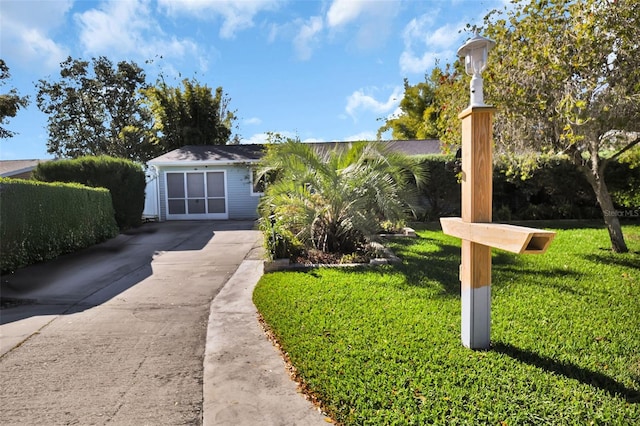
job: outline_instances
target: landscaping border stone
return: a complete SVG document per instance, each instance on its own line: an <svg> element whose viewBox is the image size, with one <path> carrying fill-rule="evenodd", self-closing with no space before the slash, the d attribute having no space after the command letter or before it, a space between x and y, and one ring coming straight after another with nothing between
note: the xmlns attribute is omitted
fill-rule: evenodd
<svg viewBox="0 0 640 426"><path fill-rule="evenodd" d="M379 257L370 259L369 263L320 264L320 263L309 264L297 263L291 263L289 258L269 260L264 260L264 273L286 270L305 270L317 268L349 268L367 266L374 266L388 264L400 263L401 259L396 256L391 250L380 243L376 242L371 242L370 244ZM385 238L392 237L416 237L415 229L404 227L402 233L394 234L381 234L380 236Z"/></svg>

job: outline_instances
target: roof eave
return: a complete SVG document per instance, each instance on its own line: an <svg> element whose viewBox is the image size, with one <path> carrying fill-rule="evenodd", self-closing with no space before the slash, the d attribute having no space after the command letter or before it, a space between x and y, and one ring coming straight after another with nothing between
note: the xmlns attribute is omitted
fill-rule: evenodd
<svg viewBox="0 0 640 426"><path fill-rule="evenodd" d="M177 166L181 167L190 166L206 166L210 165L215 166L240 165L247 164L253 164L258 162L258 159L245 159L241 160L183 160L157 161L151 160L147 162L148 165L153 166Z"/></svg>

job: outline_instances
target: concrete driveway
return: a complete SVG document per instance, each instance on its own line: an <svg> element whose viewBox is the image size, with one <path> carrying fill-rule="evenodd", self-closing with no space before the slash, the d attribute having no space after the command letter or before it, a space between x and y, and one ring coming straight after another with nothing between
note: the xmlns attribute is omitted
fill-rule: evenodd
<svg viewBox="0 0 640 426"><path fill-rule="evenodd" d="M216 362L215 353L226 353L219 343L233 340L220 316L231 306L244 303L242 321L253 318L252 337L242 350L255 351L252 343L269 343L259 334L251 299L252 285L246 285L243 274L249 276L254 286L261 273L262 250L260 233L253 229L253 222L193 222L149 223L132 232L86 250L44 264L27 267L1 279L2 298L27 300L25 304L5 304L0 312L0 396L3 425L48 424L82 424L162 425L203 424L205 406L211 413L206 424L251 424L228 407L239 401L224 401L233 393L218 391L238 384L222 378L214 366L207 367L218 392L209 389L203 374L203 361ZM254 374L247 370L243 355L233 352L226 367L238 369L250 381ZM226 299L238 293L243 297L230 303L211 303L228 281L240 289L225 288ZM305 411L314 412L293 390ZM267 345L262 350L272 350L266 357L272 360L278 355ZM304 424L280 419L281 424ZM210 324L212 318L220 318L220 324ZM284 379L280 385L296 387ZM287 376L280 362L281 376ZM244 387L258 389L249 382ZM243 262L250 266L238 269ZM207 334L214 334L207 343Z"/></svg>
<svg viewBox="0 0 640 426"><path fill-rule="evenodd" d="M152 303L151 297L162 303L179 304L183 298L191 299L197 294L208 295L209 302L245 258L260 258L260 233L253 229L254 221L182 221L178 222L150 223L113 239L80 252L60 257L54 261L22 268L17 273L0 277L1 295L3 299L17 299L33 302L13 309L3 309L1 313L2 335L0 339L0 356L5 353L58 315L77 313L102 304L135 287L149 295L148 303ZM156 285L151 292L147 291L149 278L153 281L159 280L168 285ZM139 289L141 282L146 284L143 290Z"/></svg>

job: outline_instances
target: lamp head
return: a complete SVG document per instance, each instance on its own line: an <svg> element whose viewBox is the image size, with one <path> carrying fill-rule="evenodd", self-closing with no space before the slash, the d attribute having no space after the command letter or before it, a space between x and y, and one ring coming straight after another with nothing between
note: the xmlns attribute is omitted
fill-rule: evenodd
<svg viewBox="0 0 640 426"><path fill-rule="evenodd" d="M470 76L479 75L486 69L488 52L495 46L495 42L491 40L481 36L476 32L473 38L468 40L459 48L457 53L459 57L465 57L465 70Z"/></svg>
<svg viewBox="0 0 640 426"><path fill-rule="evenodd" d="M483 98L483 84L481 74L486 68L488 52L495 46L495 42L491 40L481 36L476 32L474 36L458 49L457 53L459 57L464 57L465 63L465 70L468 75L472 76L471 85L471 99L470 106L485 106Z"/></svg>

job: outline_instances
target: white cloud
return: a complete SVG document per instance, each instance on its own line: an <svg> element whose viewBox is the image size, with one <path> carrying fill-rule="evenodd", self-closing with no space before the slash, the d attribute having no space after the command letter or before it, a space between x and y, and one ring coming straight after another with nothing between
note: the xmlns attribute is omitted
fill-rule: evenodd
<svg viewBox="0 0 640 426"><path fill-rule="evenodd" d="M23 48L27 57L36 60L36 58L42 58L47 69L52 69L56 67L69 56L67 48L58 44L46 36L36 29L31 29L21 33L21 38L24 43Z"/></svg>
<svg viewBox="0 0 640 426"><path fill-rule="evenodd" d="M413 18L405 27L403 31L403 39L406 47L411 47L416 40L423 40L427 37L425 35L428 29L434 24L439 11L435 11L430 14L424 14L417 18Z"/></svg>
<svg viewBox="0 0 640 426"><path fill-rule="evenodd" d="M429 69L434 66L438 59L445 59L450 56L451 52L441 51L442 52L426 51L420 56L416 56L412 51L403 51L400 57L399 62L402 72L407 73L424 73Z"/></svg>
<svg viewBox="0 0 640 426"><path fill-rule="evenodd" d="M452 24L447 24L438 28L434 31L426 34L426 38L425 42L427 46L448 49L452 48L458 44L461 37L458 33L466 24L462 23L454 23Z"/></svg>
<svg viewBox="0 0 640 426"><path fill-rule="evenodd" d="M394 111L387 115L386 120L388 120L400 117L403 113L402 109L400 108L399 103L398 105L394 110Z"/></svg>
<svg viewBox="0 0 640 426"><path fill-rule="evenodd" d="M439 10L433 13L427 14L411 20L405 27L403 33L404 49L399 58L400 69L404 73L424 73L435 65L437 60L447 61L454 59L457 46L461 44L463 36L460 31L467 24L463 21L448 24L434 28Z"/></svg>
<svg viewBox="0 0 640 426"><path fill-rule="evenodd" d="M258 125L262 123L262 121L260 118L256 117L253 117L243 120L243 123L247 125Z"/></svg>
<svg viewBox="0 0 640 426"><path fill-rule="evenodd" d="M367 0L334 0L329 9L326 16L327 26L336 31L344 30L350 23L355 30L355 33L349 45L353 45L361 50L368 50L376 48L383 44L391 33L393 21L400 9L398 1L382 0L375 1Z"/></svg>
<svg viewBox="0 0 640 426"><path fill-rule="evenodd" d="M162 8L166 9L171 14L188 14L200 18L210 16L218 16L222 17L223 22L219 32L220 37L226 39L233 38L237 32L254 26L253 18L262 11L267 10L272 10L278 7L282 0L251 0L247 1L231 0L158 0L158 5Z"/></svg>
<svg viewBox="0 0 640 426"><path fill-rule="evenodd" d="M371 7L376 4L366 0L334 0L327 13L327 24L332 27L344 25L355 19L369 7Z"/></svg>
<svg viewBox="0 0 640 426"><path fill-rule="evenodd" d="M248 138L242 138L240 141L241 144L263 144L269 142L269 133L271 133L279 135L286 139L287 138L295 139L298 137L297 133L289 131L278 131L276 132L266 132L258 133L254 134Z"/></svg>
<svg viewBox="0 0 640 426"><path fill-rule="evenodd" d="M318 37L324 26L322 18L318 16L313 16L307 21L301 24L300 30L297 35L293 40L293 44L299 59L304 60L308 60L311 56L313 48L318 42Z"/></svg>
<svg viewBox="0 0 640 426"><path fill-rule="evenodd" d="M301 141L304 143L312 143L321 142L325 142L325 140L320 138L316 138L310 137L311 138L307 138Z"/></svg>
<svg viewBox="0 0 640 426"><path fill-rule="evenodd" d="M80 41L86 51L92 53L102 53L118 47L122 53L129 53L140 45L142 33L147 32L151 29L152 23L147 0L137 1L103 3L98 7L75 15L76 20L80 27Z"/></svg>
<svg viewBox="0 0 640 426"><path fill-rule="evenodd" d="M357 90L347 98L347 104L345 109L348 115L355 119L356 117L356 112L361 110L368 111L378 114L382 114L392 110L398 105L402 97L403 91L402 87L396 86L386 101L377 101L372 95L365 93L364 89Z"/></svg>
<svg viewBox="0 0 640 426"><path fill-rule="evenodd" d="M267 133L257 133L248 138L242 138L240 141L241 144L261 144L266 143L268 137Z"/></svg>
<svg viewBox="0 0 640 426"><path fill-rule="evenodd" d="M373 131L364 131L344 138L344 141L369 141L376 140L377 138L377 132Z"/></svg>
<svg viewBox="0 0 640 426"><path fill-rule="evenodd" d="M0 51L10 67L14 66L14 61L24 66L37 64L51 70L58 66L68 55L69 50L63 45L54 41L48 34L64 25L69 11L73 4L73 0L62 0L54 2L39 2L35 8L32 2L3 1L0 17L0 25L2 32L0 39Z"/></svg>
<svg viewBox="0 0 640 426"><path fill-rule="evenodd" d="M149 0L106 2L97 7L74 15L80 29L79 37L81 45L88 54L102 54L107 55L115 51L119 56L126 55L136 55L145 60L159 56L170 58L179 58L189 55L197 56L198 47L193 41L166 35L163 31L158 21L153 17L149 5ZM207 65L202 59L198 59L202 67Z"/></svg>
<svg viewBox="0 0 640 426"><path fill-rule="evenodd" d="M397 0L333 0L326 14L310 16L304 19L298 18L288 22L271 23L264 25L268 30L267 40L271 43L279 39L291 40L298 60L309 60L314 52L323 42L330 41L337 43L342 43L347 47L354 47L360 50L369 50L379 47L389 37L394 17L398 14L398 5Z"/></svg>

